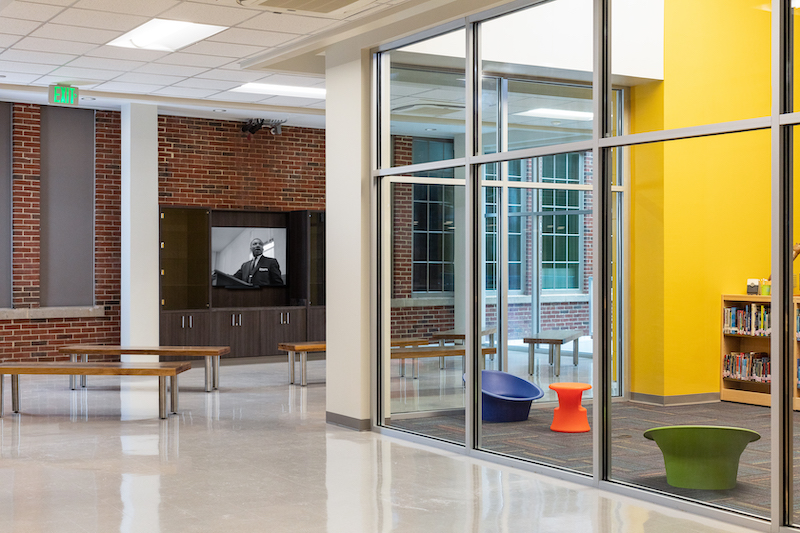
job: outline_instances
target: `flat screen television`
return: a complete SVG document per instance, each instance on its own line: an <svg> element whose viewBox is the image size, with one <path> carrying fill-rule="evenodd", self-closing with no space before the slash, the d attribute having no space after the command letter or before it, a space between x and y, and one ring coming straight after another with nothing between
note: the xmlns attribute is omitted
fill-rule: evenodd
<svg viewBox="0 0 800 533"><path fill-rule="evenodd" d="M287 245L286 228L258 227L219 227L211 227L211 266L213 286L231 288L259 288L263 286L286 286L286 251ZM260 259L255 271L252 266L253 254L250 246L256 239L263 244L263 256L269 259Z"/></svg>

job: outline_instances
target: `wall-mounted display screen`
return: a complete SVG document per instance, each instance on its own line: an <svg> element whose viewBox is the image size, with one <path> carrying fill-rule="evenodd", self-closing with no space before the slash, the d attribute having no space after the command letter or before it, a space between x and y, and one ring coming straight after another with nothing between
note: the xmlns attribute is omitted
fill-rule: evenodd
<svg viewBox="0 0 800 533"><path fill-rule="evenodd" d="M211 227L211 256L212 286L248 289L266 286L286 286L286 228L242 227Z"/></svg>

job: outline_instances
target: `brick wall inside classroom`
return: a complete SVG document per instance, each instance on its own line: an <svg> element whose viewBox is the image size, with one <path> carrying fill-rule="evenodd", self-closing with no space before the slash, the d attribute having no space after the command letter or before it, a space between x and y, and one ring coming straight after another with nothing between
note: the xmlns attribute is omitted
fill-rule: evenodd
<svg viewBox="0 0 800 533"><path fill-rule="evenodd" d="M240 122L161 116L159 120L159 204L175 206L199 206L217 209L242 209L284 211L305 209L325 210L324 130L284 127L281 136L273 136L264 130L255 135L242 134ZM105 310L105 316L94 318L0 320L0 361L67 359L57 353L57 346L81 343L118 344L120 332L121 117L118 111L95 111L95 302ZM40 172L39 105L13 104L13 304L15 308L39 308L39 178Z"/></svg>

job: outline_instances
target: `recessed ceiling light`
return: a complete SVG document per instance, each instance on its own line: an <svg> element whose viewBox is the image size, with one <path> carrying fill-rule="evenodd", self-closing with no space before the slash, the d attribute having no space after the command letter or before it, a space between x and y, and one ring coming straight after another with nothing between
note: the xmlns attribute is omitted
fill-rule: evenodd
<svg viewBox="0 0 800 533"><path fill-rule="evenodd" d="M213 112L222 113L224 113L228 111L225 109L213 109Z"/></svg>
<svg viewBox="0 0 800 533"><path fill-rule="evenodd" d="M425 131L437 131L437 129L435 128L425 128Z"/></svg>
<svg viewBox="0 0 800 533"><path fill-rule="evenodd" d="M173 52L218 33L229 28L222 26L199 24L182 21L159 19L152 19L146 23L115 39L106 44L113 46Z"/></svg>
<svg viewBox="0 0 800 533"><path fill-rule="evenodd" d="M93 101L97 99L94 97L86 96L82 96L84 97L80 97L80 100L89 101Z"/></svg>
<svg viewBox="0 0 800 533"><path fill-rule="evenodd" d="M0 75L0 78L6 78L6 75Z"/></svg>
<svg viewBox="0 0 800 533"><path fill-rule="evenodd" d="M230 90L232 91L248 93L298 97L303 98L324 99L326 95L326 90L322 88L302 87L278 85L258 83L247 83L239 87Z"/></svg>
<svg viewBox="0 0 800 533"><path fill-rule="evenodd" d="M576 111L561 109L538 108L523 112L517 113L515 115L543 118L568 120L589 121L593 119L593 112Z"/></svg>

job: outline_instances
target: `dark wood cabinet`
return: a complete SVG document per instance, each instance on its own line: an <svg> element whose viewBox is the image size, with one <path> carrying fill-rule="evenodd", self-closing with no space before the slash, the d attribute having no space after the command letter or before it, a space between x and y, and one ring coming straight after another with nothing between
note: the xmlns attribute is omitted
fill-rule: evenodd
<svg viewBox="0 0 800 533"><path fill-rule="evenodd" d="M160 319L160 344L171 346L201 346L210 345L210 313L206 311L162 311Z"/></svg>
<svg viewBox="0 0 800 533"><path fill-rule="evenodd" d="M262 310L262 317L261 340L266 355L286 354L278 350L278 344L284 342L297 342L307 340L306 335L307 319L305 307L279 307Z"/></svg>
<svg viewBox="0 0 800 533"><path fill-rule="evenodd" d="M326 306L312 306L307 309L307 341L324 341L326 338Z"/></svg>
<svg viewBox="0 0 800 533"><path fill-rule="evenodd" d="M210 212L206 209L188 208L162 208L160 228L161 241L160 248L161 298L162 310L182 310L205 309L209 307L210 272L209 265L209 241L208 237Z"/></svg>
<svg viewBox="0 0 800 533"><path fill-rule="evenodd" d="M263 355L261 339L257 333L261 327L261 312L257 310L245 309L224 309L211 311L212 321L211 336L213 341L212 345L230 346L231 352L224 357L249 357Z"/></svg>

